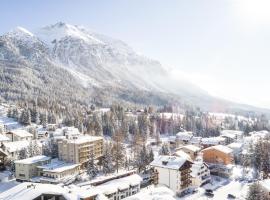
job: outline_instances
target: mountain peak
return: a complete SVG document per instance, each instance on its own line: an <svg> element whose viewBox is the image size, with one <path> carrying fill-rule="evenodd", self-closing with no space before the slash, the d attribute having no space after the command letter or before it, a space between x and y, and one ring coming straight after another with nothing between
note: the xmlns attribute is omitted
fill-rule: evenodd
<svg viewBox="0 0 270 200"><path fill-rule="evenodd" d="M49 45L52 45L53 40L54 41L58 41L66 37L70 37L72 38L79 39L92 44L95 43L99 43L97 44L103 43L103 42L96 38L89 32L87 32L85 28L80 28L82 27L72 25L62 22L58 22L58 23L51 25L43 27L36 31L35 34L43 41Z"/></svg>
<svg viewBox="0 0 270 200"><path fill-rule="evenodd" d="M26 29L22 27L19 26L17 27L6 34L7 36L11 37L15 37L17 39L21 39L27 37L27 38L31 37L35 37L33 36L35 35Z"/></svg>

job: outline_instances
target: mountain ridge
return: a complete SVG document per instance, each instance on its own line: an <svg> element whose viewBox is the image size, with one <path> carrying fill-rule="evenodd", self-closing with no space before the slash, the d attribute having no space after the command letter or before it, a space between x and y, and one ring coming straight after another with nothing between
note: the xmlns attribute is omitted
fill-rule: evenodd
<svg viewBox="0 0 270 200"><path fill-rule="evenodd" d="M61 22L51 25L46 26L31 32L21 26L1 36L0 37L0 65L5 69L9 66L18 66L22 69L34 70L39 76L35 77L37 80L46 75L43 68L45 68L49 71L49 66L58 73L53 75L53 71L49 76L56 76L72 90L74 89L72 85L78 90L83 101L88 98L96 98L100 95L99 99L106 98L108 102L122 100L126 102L140 104L155 104L160 105L172 102L185 103L202 107L209 111L228 110L234 107L247 110L252 109L261 111L263 110L252 106L245 106L210 96L207 92L179 77L179 81L170 79L170 72L162 66L159 62L137 54L133 49L123 42L91 31L81 26L75 26ZM73 80L71 85L65 77L61 77L61 70L69 80ZM139 94L147 96L141 98L146 100L140 100ZM36 81L40 84L44 86L43 81ZM66 92L71 95L67 88L64 88ZM51 82L52 86L54 81L48 78ZM62 93L60 90L55 93ZM3 78L0 82L4 82Z"/></svg>

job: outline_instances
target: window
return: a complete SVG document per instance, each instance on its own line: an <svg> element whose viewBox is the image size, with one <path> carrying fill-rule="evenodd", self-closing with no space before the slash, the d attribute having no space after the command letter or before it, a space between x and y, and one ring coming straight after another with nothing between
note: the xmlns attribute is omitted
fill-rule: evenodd
<svg viewBox="0 0 270 200"><path fill-rule="evenodd" d="M24 177L25 177L25 174L19 174L19 176Z"/></svg>

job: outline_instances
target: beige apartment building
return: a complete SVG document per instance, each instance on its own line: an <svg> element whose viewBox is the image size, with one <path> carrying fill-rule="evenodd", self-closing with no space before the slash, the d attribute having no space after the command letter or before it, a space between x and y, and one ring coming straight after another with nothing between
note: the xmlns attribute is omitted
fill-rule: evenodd
<svg viewBox="0 0 270 200"><path fill-rule="evenodd" d="M59 159L64 161L73 163L80 164L84 167L89 159L92 151L96 159L97 159L101 157L103 152L103 139L102 137L90 136L82 136L76 139L66 139L58 142L58 153Z"/></svg>

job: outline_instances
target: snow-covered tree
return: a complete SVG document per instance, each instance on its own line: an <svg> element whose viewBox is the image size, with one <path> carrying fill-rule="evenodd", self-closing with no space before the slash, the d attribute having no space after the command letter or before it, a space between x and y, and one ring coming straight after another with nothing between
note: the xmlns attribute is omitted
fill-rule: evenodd
<svg viewBox="0 0 270 200"><path fill-rule="evenodd" d="M112 148L110 143L105 143L104 148L104 150L102 160L102 169L104 174L108 174L114 172L114 168L113 163L111 152L112 152Z"/></svg>
<svg viewBox="0 0 270 200"><path fill-rule="evenodd" d="M170 150L168 144L163 144L161 147L160 151L159 152L160 155L170 155Z"/></svg>
<svg viewBox="0 0 270 200"><path fill-rule="evenodd" d="M87 173L91 179L97 176L98 172L98 169L95 163L94 153L91 151L89 160L87 166Z"/></svg>

